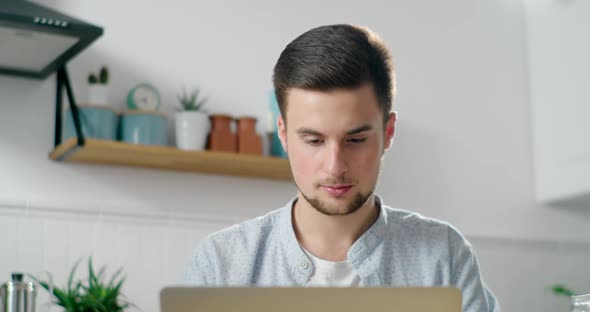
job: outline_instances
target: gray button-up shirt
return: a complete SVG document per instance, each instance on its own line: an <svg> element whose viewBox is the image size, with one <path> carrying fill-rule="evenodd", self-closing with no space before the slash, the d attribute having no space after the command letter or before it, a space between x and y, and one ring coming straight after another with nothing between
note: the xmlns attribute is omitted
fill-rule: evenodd
<svg viewBox="0 0 590 312"><path fill-rule="evenodd" d="M422 216L418 214L385 206L379 197L375 195L376 203L381 210L377 220L351 247L347 254L347 259L361 278L363 285L370 287L417 287L440 286L457 287L462 291L464 312L500 311L497 301L482 280L477 259L471 245L456 229L447 223ZM313 271L313 264L298 244L292 224L292 211L295 198L282 208L209 235L198 245L186 269L184 283L197 286L252 286L256 287L287 286L297 287L305 285Z"/></svg>

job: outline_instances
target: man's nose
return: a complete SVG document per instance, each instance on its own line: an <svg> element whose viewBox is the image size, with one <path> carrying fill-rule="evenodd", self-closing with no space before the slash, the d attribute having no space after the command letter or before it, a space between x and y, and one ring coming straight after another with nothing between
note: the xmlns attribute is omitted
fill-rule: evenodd
<svg viewBox="0 0 590 312"><path fill-rule="evenodd" d="M343 148L338 144L331 144L328 148L328 153L327 157L326 170L329 175L333 177L339 177L343 176L346 172L348 168L347 162L345 158L345 154Z"/></svg>

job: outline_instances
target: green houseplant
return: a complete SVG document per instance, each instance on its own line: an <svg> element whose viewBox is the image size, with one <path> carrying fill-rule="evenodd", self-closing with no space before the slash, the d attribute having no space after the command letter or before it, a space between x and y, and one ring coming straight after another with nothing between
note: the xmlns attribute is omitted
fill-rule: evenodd
<svg viewBox="0 0 590 312"><path fill-rule="evenodd" d="M181 110L186 111L200 111L203 107L207 101L207 98L199 98L200 89L194 88L192 92L189 93L185 90L183 90L182 94L178 95L178 98L181 105Z"/></svg>
<svg viewBox="0 0 590 312"><path fill-rule="evenodd" d="M61 288L54 286L51 282L32 277L42 287L51 293L54 299L53 303L63 308L65 312L120 312L132 305L123 296L121 289L126 277L120 277L123 269L120 269L113 274L107 283L105 273L106 269L103 265L98 272L94 270L91 257L88 261L88 274L87 278L81 279L75 279L75 273L80 261L76 262L69 276L67 284Z"/></svg>
<svg viewBox="0 0 590 312"><path fill-rule="evenodd" d="M204 150L209 129L209 118L203 107L207 101L207 98L200 98L200 90L196 88L189 93L185 89L178 97L180 104L180 109L175 115L175 135L177 148L184 150L192 150L197 151Z"/></svg>
<svg viewBox="0 0 590 312"><path fill-rule="evenodd" d="M98 78L94 73L90 73L88 79L88 83L92 85L93 84L101 84L105 85L108 83L109 77L109 72L107 67L106 66L102 66L99 72Z"/></svg>
<svg viewBox="0 0 590 312"><path fill-rule="evenodd" d="M106 66L102 66L100 70L98 75L90 73L88 77L88 103L98 105L108 105L108 101L109 93L108 83L110 78L109 70Z"/></svg>
<svg viewBox="0 0 590 312"><path fill-rule="evenodd" d="M551 289L554 294L563 296L570 297L575 295L574 291L570 289L565 286L560 284L556 284L551 286Z"/></svg>
<svg viewBox="0 0 590 312"><path fill-rule="evenodd" d="M572 289L565 286L561 284L556 284L551 286L552 292L557 295L567 297L570 301L571 311L590 311L590 294L586 294L578 293L574 292Z"/></svg>

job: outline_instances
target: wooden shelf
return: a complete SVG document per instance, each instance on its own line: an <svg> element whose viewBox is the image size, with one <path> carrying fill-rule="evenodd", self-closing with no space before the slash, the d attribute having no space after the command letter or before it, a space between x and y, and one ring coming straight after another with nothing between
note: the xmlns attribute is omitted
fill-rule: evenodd
<svg viewBox="0 0 590 312"><path fill-rule="evenodd" d="M52 160L69 162L116 165L162 169L189 172L263 178L281 180L291 180L292 178L288 160L283 158L267 157L229 153L205 151L184 151L172 147L130 144L114 141L86 139L84 146L79 147L75 138L70 138L55 148L49 155Z"/></svg>

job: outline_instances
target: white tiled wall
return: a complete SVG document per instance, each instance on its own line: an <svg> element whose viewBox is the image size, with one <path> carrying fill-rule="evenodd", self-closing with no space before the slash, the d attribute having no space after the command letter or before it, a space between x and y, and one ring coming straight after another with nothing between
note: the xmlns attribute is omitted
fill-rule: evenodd
<svg viewBox="0 0 590 312"><path fill-rule="evenodd" d="M485 282L489 285L499 300L504 312L526 311L569 312L569 298L554 295L549 289L551 285L562 283L579 293L590 293L590 244L584 243L575 243L540 241L511 240L490 238L473 237L469 238L477 253Z"/></svg>
<svg viewBox="0 0 590 312"><path fill-rule="evenodd" d="M206 234L230 224L203 222L181 222L173 220L156 220L138 217L134 220L110 217L108 221L100 217L45 213L44 215L20 213L8 213L0 207L0 281L4 282L10 278L10 272L21 271L37 275L46 270L52 273L57 284L63 286L72 267L77 260L82 259L77 271L79 277L87 276L87 258L92 255L95 269L106 264L108 277L122 266L127 277L124 287L124 294L144 312L159 312L159 290L164 286L177 282L195 244ZM48 300L46 292L41 289L37 303L41 305ZM37 312L46 312L46 307L40 306Z"/></svg>
<svg viewBox="0 0 590 312"><path fill-rule="evenodd" d="M76 260L84 258L78 270L79 274L87 274L85 260L92 254L96 267L107 265L110 274L122 266L127 276L124 291L128 298L144 312L159 312L159 292L162 287L176 282L195 244L207 234L231 224L238 220L199 221L199 218L173 218L94 216L86 214L48 212L41 213L0 207L0 281L8 280L11 271L24 271L36 274L44 270L50 271L58 284L62 285ZM590 292L590 245L549 242L495 239L476 237L469 237L477 251L485 280L497 296L504 311L568 311L570 305L566 299L553 296L547 289L550 284L562 282L580 291ZM44 290L39 293L38 304L46 303L48 298ZM39 306L38 312L48 312L47 307ZM60 311L54 307L50 311Z"/></svg>

